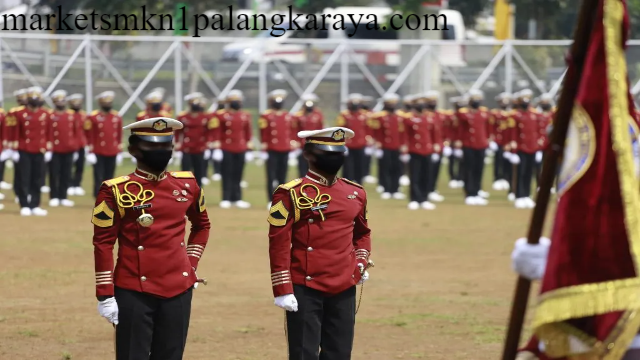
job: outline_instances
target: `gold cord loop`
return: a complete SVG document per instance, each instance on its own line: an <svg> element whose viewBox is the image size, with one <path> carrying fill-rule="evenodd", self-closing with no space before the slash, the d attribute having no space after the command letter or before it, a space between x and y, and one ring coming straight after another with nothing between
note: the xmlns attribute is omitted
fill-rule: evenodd
<svg viewBox="0 0 640 360"><path fill-rule="evenodd" d="M116 200L119 207L123 208L140 208L142 215L138 218L138 222L143 226L147 227L151 225L154 219L151 215L146 213L144 204L154 198L155 194L152 190L145 190L140 182L130 181L124 185L124 194L120 193L119 189L116 185L115 190ZM130 185L135 185L139 187L138 193L134 194L129 188ZM138 206L135 202L139 202Z"/></svg>
<svg viewBox="0 0 640 360"><path fill-rule="evenodd" d="M296 208L302 210L309 209L313 211L317 210L321 216L321 220L324 221L325 217L322 210L327 208L327 204L331 201L331 196L328 194L322 194L317 186L313 184L304 184L300 189L301 197L296 193L295 189L291 189L291 195L294 200ZM304 191L305 187L310 187L316 191L316 196L313 198L309 197Z"/></svg>

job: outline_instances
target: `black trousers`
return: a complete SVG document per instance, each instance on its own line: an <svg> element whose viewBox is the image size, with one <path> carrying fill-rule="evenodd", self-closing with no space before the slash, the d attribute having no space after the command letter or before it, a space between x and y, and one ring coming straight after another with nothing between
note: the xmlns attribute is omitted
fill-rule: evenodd
<svg viewBox="0 0 640 360"><path fill-rule="evenodd" d="M211 160L211 162L213 166L213 174L221 174L222 161L217 161Z"/></svg>
<svg viewBox="0 0 640 360"><path fill-rule="evenodd" d="M536 183L536 186L539 187L540 185L540 177L542 169L542 165L544 161L544 156L543 159L539 163L534 160L534 175Z"/></svg>
<svg viewBox="0 0 640 360"><path fill-rule="evenodd" d="M40 153L31 153L20 151L19 154L20 157L17 171L20 172L20 179L25 181L13 184L21 188L20 193L19 200L21 208L36 208L40 206L41 196L41 191L40 189L43 183L45 165L44 154Z"/></svg>
<svg viewBox="0 0 640 360"><path fill-rule="evenodd" d="M116 161L116 156L108 156L96 155L97 161L94 167L94 197L97 197L101 184L105 181L113 178L115 173Z"/></svg>
<svg viewBox="0 0 640 360"><path fill-rule="evenodd" d="M364 155L364 168L363 177L369 176L371 173L372 156L370 155Z"/></svg>
<svg viewBox="0 0 640 360"><path fill-rule="evenodd" d="M502 166L504 158L503 156L504 152L503 148L499 148L495 153L494 158L494 169L493 167L494 182L499 180L503 180L506 179L504 172L504 166Z"/></svg>
<svg viewBox="0 0 640 360"><path fill-rule="evenodd" d="M442 158L441 155L437 162L429 161L429 165L430 167L428 183L427 191L427 195L432 192L436 192L437 184L438 183L439 175L441 167L441 162Z"/></svg>
<svg viewBox="0 0 640 360"><path fill-rule="evenodd" d="M273 193L278 185L274 186L273 183L276 182L279 184L283 184L286 183L287 174L288 168L288 156L289 152L269 151L266 169L267 173L267 195L269 200L271 202Z"/></svg>
<svg viewBox="0 0 640 360"><path fill-rule="evenodd" d="M0 163L0 182L4 181L5 166L5 162L7 161L3 161L1 162Z"/></svg>
<svg viewBox="0 0 640 360"><path fill-rule="evenodd" d="M286 312L288 342L289 350L289 360L350 360L354 337L356 298L356 287L354 286L336 295L331 295L300 285L294 285L294 294L298 303L298 312Z"/></svg>
<svg viewBox="0 0 640 360"><path fill-rule="evenodd" d="M384 187L384 191L388 193L395 193L399 191L399 178L401 177L403 170L403 165L400 160L400 154L398 150L390 150L384 149L382 158L380 160L379 178L383 179L382 186Z"/></svg>
<svg viewBox="0 0 640 360"><path fill-rule="evenodd" d="M410 200L421 203L427 201L428 195L430 164L430 156L428 155L411 154L409 165L410 187Z"/></svg>
<svg viewBox="0 0 640 360"><path fill-rule="evenodd" d="M522 152L517 152L520 159L520 162L518 166L517 187L515 195L516 195L516 198L522 198L529 197L531 193L531 185L535 163L535 154L530 154Z"/></svg>
<svg viewBox="0 0 640 360"><path fill-rule="evenodd" d="M21 158L16 165L15 163L14 170L13 188L15 196L19 199L24 196L26 196L27 195L23 195L23 188L22 186L20 166Z"/></svg>
<svg viewBox="0 0 640 360"><path fill-rule="evenodd" d="M51 189L50 196L51 199L67 199L67 190L70 186L71 182L73 159L73 152L69 153L53 153L49 168L50 171L49 176L49 180Z"/></svg>
<svg viewBox="0 0 640 360"><path fill-rule="evenodd" d="M463 160L450 155L449 159L448 170L450 180L453 180L458 181L462 180L463 170Z"/></svg>
<svg viewBox="0 0 640 360"><path fill-rule="evenodd" d="M82 181L84 172L85 164L85 148L81 148L77 151L78 155L77 159L73 165L73 172L71 184L72 187L82 187Z"/></svg>
<svg viewBox="0 0 640 360"><path fill-rule="evenodd" d="M362 184L365 175L366 157L363 149L349 149L349 152L345 160L343 171L343 177L351 180L357 183Z"/></svg>
<svg viewBox="0 0 640 360"><path fill-rule="evenodd" d="M242 190L240 184L242 180L245 163L245 152L235 153L227 151L223 151L223 159L221 165L222 187L222 200L227 201L234 202L242 200Z"/></svg>
<svg viewBox="0 0 640 360"><path fill-rule="evenodd" d="M481 149L463 148L464 156L464 167L465 173L463 181L465 182L464 186L466 197L473 197L478 196L478 193L481 189L484 166L485 149Z"/></svg>
<svg viewBox="0 0 640 360"><path fill-rule="evenodd" d="M184 153L181 162L181 171L193 171L197 183L199 187L202 187L202 178L206 176L205 167L206 166L204 158L204 153L198 153L192 154Z"/></svg>
<svg viewBox="0 0 640 360"><path fill-rule="evenodd" d="M116 360L182 360L186 342L190 319L192 297L193 293L191 289L182 294L172 298L165 299L142 293L115 287L115 297L119 310L119 323L116 327Z"/></svg>

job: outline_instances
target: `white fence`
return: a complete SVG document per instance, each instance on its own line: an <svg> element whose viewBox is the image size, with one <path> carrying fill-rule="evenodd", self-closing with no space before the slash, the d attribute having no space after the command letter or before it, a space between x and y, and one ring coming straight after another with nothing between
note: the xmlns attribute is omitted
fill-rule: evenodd
<svg viewBox="0 0 640 360"><path fill-rule="evenodd" d="M358 92L378 98L389 92L407 93L438 89L443 93L443 103L448 96L462 94L471 89L483 89L488 96L503 91L512 92L528 86L538 93L557 93L565 72L564 57L571 41L515 41L470 42L405 40L393 41L288 39L281 44L272 38L195 38L187 37L14 34L0 32L0 96L10 102L13 90L29 86L43 86L46 95L59 88L82 93L91 100L98 91L117 90L119 110L122 115L132 117L133 110L144 108L143 96L150 87L162 86L167 89L167 97L177 111L183 110L182 96L191 91L201 91L214 100L234 88L241 88L247 96L247 105L260 112L266 108L268 91L284 87L290 91L291 110L296 111L301 105L300 96L314 91L326 106L337 109L343 106L349 92ZM640 91L640 46L640 40L631 40L628 54L634 94ZM87 110L92 111L94 101L86 101Z"/></svg>

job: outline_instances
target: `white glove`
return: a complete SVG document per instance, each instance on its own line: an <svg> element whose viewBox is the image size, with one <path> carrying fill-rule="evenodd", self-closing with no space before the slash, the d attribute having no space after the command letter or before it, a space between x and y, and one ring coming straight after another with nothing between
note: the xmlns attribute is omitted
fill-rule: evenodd
<svg viewBox="0 0 640 360"><path fill-rule="evenodd" d="M204 151L204 160L208 160L211 159L212 153L210 149L208 149Z"/></svg>
<svg viewBox="0 0 640 360"><path fill-rule="evenodd" d="M400 156L400 161L405 164L409 162L411 157L410 154L403 154L401 155Z"/></svg>
<svg viewBox="0 0 640 360"><path fill-rule="evenodd" d="M111 323L117 325L119 321L118 320L118 314L119 312L117 303L114 297L112 297L98 303L98 311L100 315L105 318Z"/></svg>
<svg viewBox="0 0 640 360"><path fill-rule="evenodd" d="M222 150L220 149L214 149L211 155L212 160L217 161L217 162L222 161L224 156Z"/></svg>
<svg viewBox="0 0 640 360"><path fill-rule="evenodd" d="M297 159L299 154L297 150L293 150L288 153L288 159L290 160Z"/></svg>
<svg viewBox="0 0 640 360"><path fill-rule="evenodd" d="M499 148L496 142L492 141L489 144L489 148L493 151L497 151Z"/></svg>
<svg viewBox="0 0 640 360"><path fill-rule="evenodd" d="M19 151L13 151L12 154L12 159L14 163L18 163L20 158L20 156Z"/></svg>
<svg viewBox="0 0 640 360"><path fill-rule="evenodd" d="M377 159L381 159L383 156L383 151L382 149L379 149L375 150L375 156Z"/></svg>
<svg viewBox="0 0 640 360"><path fill-rule="evenodd" d="M525 238L518 239L515 243L514 249L511 256L512 262L512 268L520 275L530 280L537 280L543 277L546 266L548 253L551 242L549 238L541 237L539 244L533 245L527 243L527 239Z"/></svg>
<svg viewBox="0 0 640 360"><path fill-rule="evenodd" d="M535 159L536 163L541 163L542 161L543 155L542 151L537 151L535 155Z"/></svg>
<svg viewBox="0 0 640 360"><path fill-rule="evenodd" d="M45 151L44 157L44 161L47 163L51 161L52 157L52 153L51 151L47 151L46 153Z"/></svg>
<svg viewBox="0 0 640 360"><path fill-rule="evenodd" d="M253 151L247 151L245 154L245 162L253 162L255 157Z"/></svg>
<svg viewBox="0 0 640 360"><path fill-rule="evenodd" d="M197 288L199 284L200 283L196 281L193 286L194 289L198 289ZM194 274L196 275L196 279L199 279L195 270L195 268L192 267L192 269L194 269Z"/></svg>
<svg viewBox="0 0 640 360"><path fill-rule="evenodd" d="M364 151L365 155L370 156L372 156L374 154L375 150L374 148L369 146L370 147L365 147Z"/></svg>
<svg viewBox="0 0 640 360"><path fill-rule="evenodd" d="M116 166L121 166L122 164L123 159L123 155L124 154L120 153L116 156Z"/></svg>
<svg viewBox="0 0 640 360"><path fill-rule="evenodd" d="M264 151L260 153L260 158L265 161L268 160L269 156L268 152Z"/></svg>
<svg viewBox="0 0 640 360"><path fill-rule="evenodd" d="M8 149L4 149L0 154L0 162L3 162L11 158L12 156L12 150Z"/></svg>
<svg viewBox="0 0 640 360"><path fill-rule="evenodd" d="M435 163L439 161L440 159L440 155L436 153L435 153L431 155L431 161Z"/></svg>
<svg viewBox="0 0 640 360"><path fill-rule="evenodd" d="M96 155L92 153L88 153L86 156L86 162L92 165L95 165L97 163L97 159Z"/></svg>
<svg viewBox="0 0 640 360"><path fill-rule="evenodd" d="M279 296L274 299L274 304L279 307L287 311L291 311L296 312L298 311L298 303L294 295L292 294L286 294L288 295Z"/></svg>
<svg viewBox="0 0 640 360"><path fill-rule="evenodd" d="M137 164L137 160L136 158L132 156L131 159L132 164L135 164L133 165Z"/></svg>
<svg viewBox="0 0 640 360"><path fill-rule="evenodd" d="M463 150L461 149L457 149L453 150L453 153L454 157L458 158L460 158L458 159L463 158Z"/></svg>
<svg viewBox="0 0 640 360"><path fill-rule="evenodd" d="M78 152L74 152L73 155L73 160L71 160L75 163L78 160L79 156Z"/></svg>
<svg viewBox="0 0 640 360"><path fill-rule="evenodd" d="M504 152L503 153L503 158L506 158L504 159L510 160L512 156L512 153L507 151L506 151Z"/></svg>
<svg viewBox="0 0 640 360"><path fill-rule="evenodd" d="M362 284L369 279L369 276L368 271L365 270L361 278L357 284L357 285L361 285ZM358 267L361 273L364 268L364 265L360 263L359 262Z"/></svg>
<svg viewBox="0 0 640 360"><path fill-rule="evenodd" d="M344 153L344 155L345 157L349 155L349 150L347 147Z"/></svg>
<svg viewBox="0 0 640 360"><path fill-rule="evenodd" d="M492 150L488 148L489 149L485 149L485 156L489 157L493 157L495 154L496 153Z"/></svg>
<svg viewBox="0 0 640 360"><path fill-rule="evenodd" d="M446 146L443 149L443 156L448 157L450 157L451 156L453 152L451 148L452 147Z"/></svg>
<svg viewBox="0 0 640 360"><path fill-rule="evenodd" d="M520 163L520 159L518 155L516 154L511 154L510 158L510 162L514 165L518 165Z"/></svg>
<svg viewBox="0 0 640 360"><path fill-rule="evenodd" d="M173 158L177 161L181 161L183 157L183 153L180 151L175 151L173 154Z"/></svg>

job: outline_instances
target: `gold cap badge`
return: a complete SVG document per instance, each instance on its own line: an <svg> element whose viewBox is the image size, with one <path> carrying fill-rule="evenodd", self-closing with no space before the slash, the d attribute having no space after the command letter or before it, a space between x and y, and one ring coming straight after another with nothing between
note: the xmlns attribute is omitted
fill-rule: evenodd
<svg viewBox="0 0 640 360"><path fill-rule="evenodd" d="M332 138L336 141L338 141L343 140L345 136L345 132L343 130L339 129L340 130L337 130L332 134Z"/></svg>
<svg viewBox="0 0 640 360"><path fill-rule="evenodd" d="M154 130L159 131L165 130L167 127L167 122L163 120L159 120L155 122L154 121L153 128Z"/></svg>

